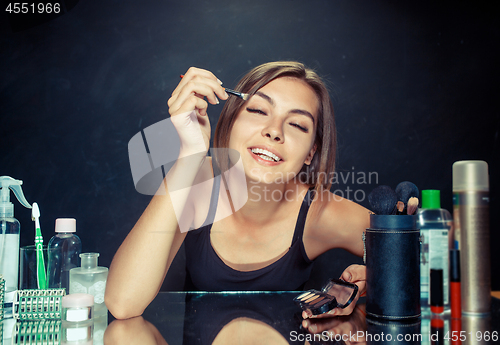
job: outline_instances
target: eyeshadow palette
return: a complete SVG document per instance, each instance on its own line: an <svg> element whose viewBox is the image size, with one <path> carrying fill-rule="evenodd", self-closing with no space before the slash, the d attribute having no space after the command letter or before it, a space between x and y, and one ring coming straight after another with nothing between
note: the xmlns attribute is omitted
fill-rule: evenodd
<svg viewBox="0 0 500 345"><path fill-rule="evenodd" d="M298 304L303 310L310 310L313 315L317 315L322 314L337 307L344 308L351 304L356 296L358 289L357 285L338 279L330 279L329 281L321 291L315 290L309 290L301 294L294 298L294 302Z"/></svg>
<svg viewBox="0 0 500 345"><path fill-rule="evenodd" d="M327 312L332 309L336 308L338 304L335 297L319 291L315 290L309 290L294 298L294 302L298 304L303 310L310 310L315 315L321 314Z"/></svg>

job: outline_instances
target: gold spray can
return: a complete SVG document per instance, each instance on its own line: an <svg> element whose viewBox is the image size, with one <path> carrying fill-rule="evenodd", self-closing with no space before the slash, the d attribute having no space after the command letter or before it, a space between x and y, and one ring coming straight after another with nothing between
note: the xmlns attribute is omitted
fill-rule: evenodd
<svg viewBox="0 0 500 345"><path fill-rule="evenodd" d="M462 313L466 315L486 315L491 313L491 277L489 217L489 188L488 165L483 161L458 161L453 164L453 191L454 217L459 243L461 270L461 293Z"/></svg>

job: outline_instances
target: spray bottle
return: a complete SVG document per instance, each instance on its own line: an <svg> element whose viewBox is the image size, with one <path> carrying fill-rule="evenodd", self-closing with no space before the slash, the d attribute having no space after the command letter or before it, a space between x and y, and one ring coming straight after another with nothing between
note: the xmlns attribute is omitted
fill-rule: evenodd
<svg viewBox="0 0 500 345"><path fill-rule="evenodd" d="M484 161L472 160L470 161L458 161L453 164L453 189L454 217L458 223L457 246L460 251L461 287L461 299L462 313L474 316L485 316L491 313L491 273L490 248L489 179L488 164Z"/></svg>
<svg viewBox="0 0 500 345"><path fill-rule="evenodd" d="M21 204L27 208L31 209L32 207L25 198L21 188L22 180L16 180L7 176L2 176L0 179L0 185L1 189L0 200L0 274L2 274L5 280L4 312L11 308L15 293L18 288L19 266L20 225L19 221L14 218L14 205L10 201L10 191L11 189Z"/></svg>

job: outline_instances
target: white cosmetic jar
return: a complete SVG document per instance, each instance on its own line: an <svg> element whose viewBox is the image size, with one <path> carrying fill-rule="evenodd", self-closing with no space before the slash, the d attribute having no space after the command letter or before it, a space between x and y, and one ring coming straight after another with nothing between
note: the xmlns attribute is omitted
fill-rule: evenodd
<svg viewBox="0 0 500 345"><path fill-rule="evenodd" d="M61 304L62 304L62 312L63 310L62 320L68 322L84 322L93 320L94 296L89 294L81 293L76 293L63 296Z"/></svg>

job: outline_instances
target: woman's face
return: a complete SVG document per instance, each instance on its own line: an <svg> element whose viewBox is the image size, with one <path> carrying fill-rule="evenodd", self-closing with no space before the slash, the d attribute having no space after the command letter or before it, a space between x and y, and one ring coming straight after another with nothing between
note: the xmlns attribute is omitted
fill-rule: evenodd
<svg viewBox="0 0 500 345"><path fill-rule="evenodd" d="M318 107L319 101L313 89L306 83L298 79L290 77L281 77L270 82L260 89L246 103L238 115L231 132L229 147L238 151L241 155L243 164L248 178L259 183L276 183L288 181L294 177L300 171L304 164L310 164L315 151L314 142L316 132Z"/></svg>

